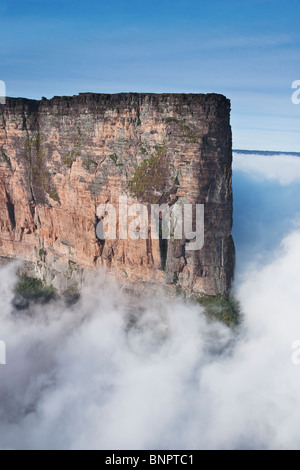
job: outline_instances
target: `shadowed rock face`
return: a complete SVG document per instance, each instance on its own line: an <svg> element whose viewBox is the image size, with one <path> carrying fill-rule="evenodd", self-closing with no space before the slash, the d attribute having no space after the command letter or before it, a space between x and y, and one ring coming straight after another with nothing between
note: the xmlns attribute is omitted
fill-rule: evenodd
<svg viewBox="0 0 300 470"><path fill-rule="evenodd" d="M73 97L56 97L50 100L7 99L7 104L0 107L0 257L26 260L25 270L62 290L79 281L86 270L107 267L125 286L154 286L163 285L180 288L189 293L214 294L228 292L233 277L234 247L231 235L232 221L232 207L230 102L223 95L145 94L122 94L112 95L83 94ZM131 240L108 240L101 244L96 236L97 206L109 203L117 207L122 194L128 196L128 204L140 202L172 205L176 202L205 204L205 246L199 251L185 251L185 240Z"/></svg>

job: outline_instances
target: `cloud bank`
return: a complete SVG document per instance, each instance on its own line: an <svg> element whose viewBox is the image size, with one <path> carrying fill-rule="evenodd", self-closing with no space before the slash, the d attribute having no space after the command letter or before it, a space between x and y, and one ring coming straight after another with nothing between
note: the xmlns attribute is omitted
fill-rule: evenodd
<svg viewBox="0 0 300 470"><path fill-rule="evenodd" d="M253 177L260 179L260 181L265 180L270 181L270 180L279 182L282 185L288 185L295 182L300 183L300 158L292 155L272 155L266 156L253 154L249 155L243 154L234 154L233 167L233 171L242 171Z"/></svg>
<svg viewBox="0 0 300 470"><path fill-rule="evenodd" d="M30 310L30 315L12 314L11 300L15 281L14 266L7 266L0 271L0 338L7 343L7 366L0 366L0 447L23 449L295 449L299 447L298 426L300 418L300 368L292 364L292 343L300 338L299 323L300 232L291 222L288 232L276 246L267 262L257 259L241 271L235 289L243 310L243 324L235 332L218 323L208 323L199 307L177 300L170 304L163 297L144 301L132 300L119 290L115 284L103 275L88 283L78 304L70 308L59 302ZM251 198L249 194L245 209L251 210ZM237 232L237 248L244 246Z"/></svg>

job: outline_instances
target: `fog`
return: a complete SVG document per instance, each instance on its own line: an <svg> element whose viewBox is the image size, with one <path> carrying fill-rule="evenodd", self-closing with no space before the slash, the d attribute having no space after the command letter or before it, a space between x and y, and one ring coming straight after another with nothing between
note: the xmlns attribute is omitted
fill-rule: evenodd
<svg viewBox="0 0 300 470"><path fill-rule="evenodd" d="M31 308L30 314L12 314L13 287L16 281L15 266L11 265L0 270L0 339L7 343L7 364L0 367L0 447L4 449L279 449L299 448L300 389L300 367L292 364L292 343L300 337L299 316L300 294L299 285L300 271L299 182L296 178L282 178L282 174L297 175L298 161L296 157L279 157L274 167L272 157L264 165L264 171L257 172L260 163L247 165L244 155L235 156L234 169L235 220L234 235L237 248L237 275L234 287L235 294L241 303L243 315L241 326L234 331L221 324L207 322L199 306L188 304L179 299L170 304L164 298L137 300L131 299L103 273L86 283L80 302L69 308L62 302Z"/></svg>
<svg viewBox="0 0 300 470"><path fill-rule="evenodd" d="M295 182L300 183L300 157L292 154L284 154L264 155L252 153L250 154L233 153L233 168L235 172L242 172L261 180L280 182L280 185L287 185Z"/></svg>
<svg viewBox="0 0 300 470"><path fill-rule="evenodd" d="M300 157L289 155L280 156L247 155L234 153L233 166L234 212L233 234L237 251L237 262L236 279L238 280L241 272L249 270L249 264L255 262L258 267L262 264L272 261L283 238L300 225Z"/></svg>

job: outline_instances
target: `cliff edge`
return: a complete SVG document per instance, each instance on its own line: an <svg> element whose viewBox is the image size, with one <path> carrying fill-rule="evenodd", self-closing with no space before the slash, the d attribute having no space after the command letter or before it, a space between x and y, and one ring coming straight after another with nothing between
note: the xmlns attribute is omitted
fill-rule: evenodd
<svg viewBox="0 0 300 470"><path fill-rule="evenodd" d="M125 286L166 285L191 293L211 295L228 292L233 278L234 260L234 244L231 236L232 222L232 145L230 121L230 102L223 95L209 94L120 94L110 95L85 93L72 97L56 97L39 101L8 98L5 105L0 105L0 257L25 260L28 271L63 292L80 281L85 271L102 267L109 269ZM204 245L200 250L186 251L186 239L152 239L150 229L148 239L107 239L101 242L95 232L100 219L97 209L100 205L110 204L118 208L120 195L126 196L129 205L136 203L150 204L165 204L171 208L175 203L204 204Z"/></svg>

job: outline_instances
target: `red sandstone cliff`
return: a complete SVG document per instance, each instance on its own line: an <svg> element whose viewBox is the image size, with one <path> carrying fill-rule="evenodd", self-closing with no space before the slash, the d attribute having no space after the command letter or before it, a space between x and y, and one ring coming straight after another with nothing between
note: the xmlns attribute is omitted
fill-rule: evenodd
<svg viewBox="0 0 300 470"><path fill-rule="evenodd" d="M0 105L0 257L21 259L30 262L35 274L61 290L78 280L84 269L106 267L126 285L161 284L179 287L189 292L212 294L228 292L233 275L234 249L231 235L232 221L231 148L230 103L223 95L145 94L129 94L107 95L84 94L74 97L56 97L50 100L7 99L6 105ZM97 205L106 203L117 204L120 194L127 194L129 202L167 203L172 206L176 201L205 205L205 245L200 251L186 252L185 241L133 240L110 240L100 243L95 234Z"/></svg>

